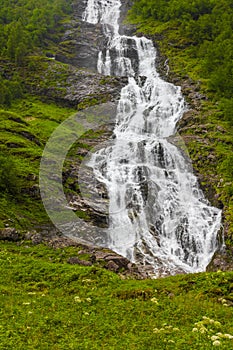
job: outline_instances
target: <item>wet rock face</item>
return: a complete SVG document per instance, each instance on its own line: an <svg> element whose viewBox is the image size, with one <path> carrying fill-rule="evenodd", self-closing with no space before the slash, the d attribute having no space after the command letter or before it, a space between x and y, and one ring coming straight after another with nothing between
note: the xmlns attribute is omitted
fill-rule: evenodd
<svg viewBox="0 0 233 350"><path fill-rule="evenodd" d="M96 72L97 66L98 54L104 47L106 43L106 38L104 35L103 30L101 25L95 25L87 23L82 20L82 15L86 7L87 0L75 0L73 3L73 21L67 24L67 30L64 36L62 41L59 46L59 49L55 56L56 59L62 62L71 64L77 67L81 67L90 69Z"/></svg>
<svg viewBox="0 0 233 350"><path fill-rule="evenodd" d="M96 71L97 67L98 55L100 51L103 51L106 46L107 42L106 36L104 34L102 25L98 24L93 24L85 22L81 19L86 7L87 0L74 0L73 5L73 21L67 24L67 30L59 46L59 49L55 56L56 60L74 65L73 66L87 68ZM133 27L122 23L126 16L127 12L130 7L132 2L129 0L122 2L120 22L121 22L120 34L131 35L134 31Z"/></svg>
<svg viewBox="0 0 233 350"><path fill-rule="evenodd" d="M122 3L121 5L120 12L121 10L120 17L120 23L119 34L122 35L132 36L135 32L136 30L136 26L134 26L131 24L127 24L125 20L126 19L128 10L132 7L133 3L133 1L131 0L122 0L121 3Z"/></svg>
<svg viewBox="0 0 233 350"><path fill-rule="evenodd" d="M119 98L121 88L125 85L125 81L122 79L111 77L109 77L104 80L101 75L90 72L79 70L74 68L67 80L67 86L65 98L75 105L77 102L81 102L87 98L95 98L101 101L101 98L114 101Z"/></svg>
<svg viewBox="0 0 233 350"><path fill-rule="evenodd" d="M69 28L66 32L64 36L62 41L59 46L59 49L55 56L56 60L74 65L73 66L87 68L96 71L97 67L98 54L104 46L106 38L104 36L101 26L91 24L83 22L84 21L75 20L69 24Z"/></svg>
<svg viewBox="0 0 233 350"><path fill-rule="evenodd" d="M135 42L135 40L130 38L121 38L121 45L124 49L124 53L125 57L129 59L131 62L134 70L138 75L139 60L137 48ZM111 73L113 76L115 71L117 76L122 76L122 72L120 71L119 70L119 59L118 54L116 48L112 48L114 49L110 49L110 54L112 65L112 71ZM106 58L106 48L103 53ZM125 74L123 71L123 75Z"/></svg>
<svg viewBox="0 0 233 350"><path fill-rule="evenodd" d="M208 265L206 270L207 272L226 271L233 271L233 248L229 247L228 250L224 249L220 250L215 253L213 258L209 265Z"/></svg>

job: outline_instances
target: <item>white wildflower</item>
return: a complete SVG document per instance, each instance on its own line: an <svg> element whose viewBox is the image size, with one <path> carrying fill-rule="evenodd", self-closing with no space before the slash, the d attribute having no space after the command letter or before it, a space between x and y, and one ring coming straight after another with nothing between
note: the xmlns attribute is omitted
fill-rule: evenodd
<svg viewBox="0 0 233 350"><path fill-rule="evenodd" d="M74 301L80 303L81 301L80 297L79 296L75 296L74 299Z"/></svg>
<svg viewBox="0 0 233 350"><path fill-rule="evenodd" d="M179 328L178 327L174 327L173 330L174 331L179 331Z"/></svg>
<svg viewBox="0 0 233 350"><path fill-rule="evenodd" d="M87 298L86 299L87 302L91 302L91 298L89 297Z"/></svg>
<svg viewBox="0 0 233 350"><path fill-rule="evenodd" d="M154 328L153 331L155 333L159 333L159 329L158 328Z"/></svg>
<svg viewBox="0 0 233 350"><path fill-rule="evenodd" d="M207 330L204 326L200 328L200 333L202 333L202 334L207 332Z"/></svg>
<svg viewBox="0 0 233 350"><path fill-rule="evenodd" d="M192 332L198 332L198 328L194 327L192 330Z"/></svg>
<svg viewBox="0 0 233 350"><path fill-rule="evenodd" d="M157 298L154 297L150 299L151 301L152 302L156 304L158 304L158 302Z"/></svg>
<svg viewBox="0 0 233 350"><path fill-rule="evenodd" d="M224 338L231 339L233 339L233 336L229 334L224 334Z"/></svg>
<svg viewBox="0 0 233 350"><path fill-rule="evenodd" d="M212 341L219 340L219 336L213 335L211 338Z"/></svg>
<svg viewBox="0 0 233 350"><path fill-rule="evenodd" d="M213 346L220 346L221 344L222 343L218 340L216 340L213 342Z"/></svg>

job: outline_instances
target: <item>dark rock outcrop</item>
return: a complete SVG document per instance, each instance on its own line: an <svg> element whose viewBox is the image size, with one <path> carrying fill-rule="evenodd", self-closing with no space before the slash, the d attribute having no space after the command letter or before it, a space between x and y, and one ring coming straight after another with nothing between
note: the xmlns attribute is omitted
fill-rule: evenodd
<svg viewBox="0 0 233 350"><path fill-rule="evenodd" d="M208 266L207 269L208 272L225 271L233 271L233 249L231 248L227 249L229 250L224 249L220 249L222 250L216 252L214 255L212 260Z"/></svg>
<svg viewBox="0 0 233 350"><path fill-rule="evenodd" d="M120 23L119 34L122 35L132 36L135 32L136 30L136 26L134 26L131 24L127 23L126 19L128 10L132 7L133 1L131 0L124 0L126 1L122 1L122 4L120 10L121 10L120 17Z"/></svg>
<svg viewBox="0 0 233 350"><path fill-rule="evenodd" d="M83 266L92 266L92 263L90 261L82 260L81 260L77 257L71 257L66 261L70 264L73 265L77 264Z"/></svg>
<svg viewBox="0 0 233 350"><path fill-rule="evenodd" d="M106 40L101 25L94 25L89 23L83 22L78 19L74 19L70 24L63 38L55 55L55 59L62 62L71 64L77 67L84 67L96 71L99 51L103 50Z"/></svg>
<svg viewBox="0 0 233 350"><path fill-rule="evenodd" d="M21 237L21 236L17 230L15 228L7 227L8 228L4 228L0 229L0 240L12 241L15 242L20 241Z"/></svg>
<svg viewBox="0 0 233 350"><path fill-rule="evenodd" d="M73 65L77 67L84 67L96 72L99 52L105 50L107 43L107 39L104 33L103 25L99 24L93 24L85 22L82 17L86 6L87 1L83 0L75 0L73 3L73 20L66 25L67 29L55 55L56 60ZM132 4L132 0L127 0L122 2L120 18L120 34L131 35L135 29L132 25L128 25L124 23L125 18L128 10ZM110 53L114 56L114 52ZM128 54L132 56L132 52Z"/></svg>
<svg viewBox="0 0 233 350"><path fill-rule="evenodd" d="M102 25L94 25L83 21L82 18L86 5L87 1L83 0L74 0L73 5L73 20L67 24L67 29L65 33L57 51L55 55L56 60L66 63L72 64L77 67L84 67L96 71L97 65L98 53L103 49L106 44L106 38L103 31Z"/></svg>
<svg viewBox="0 0 233 350"><path fill-rule="evenodd" d="M0 239L11 241L18 241L18 244L25 244L25 242L30 240L33 245L41 244L45 244L53 249L65 248L70 246L77 248L77 255L68 258L67 263L74 265L76 264L82 266L94 266L104 268L115 273L117 273L123 278L130 278L143 279L150 278L153 274L152 270L146 266L138 266L132 263L126 258L108 249L99 247L92 245L80 243L78 240L62 236L53 227L47 226L43 226L34 231L30 231L24 234L19 232L14 228L10 228L0 229ZM81 257L85 256L85 258Z"/></svg>
<svg viewBox="0 0 233 350"><path fill-rule="evenodd" d="M117 77L104 77L98 73L75 67L71 65L65 65L60 63L55 60L46 59L43 61L38 62L38 70L36 76L28 69L24 85L27 90L31 93L39 96L46 101L53 101L59 104L72 107L83 108L92 105L108 101L115 101L119 98L121 89L126 83L126 79Z"/></svg>

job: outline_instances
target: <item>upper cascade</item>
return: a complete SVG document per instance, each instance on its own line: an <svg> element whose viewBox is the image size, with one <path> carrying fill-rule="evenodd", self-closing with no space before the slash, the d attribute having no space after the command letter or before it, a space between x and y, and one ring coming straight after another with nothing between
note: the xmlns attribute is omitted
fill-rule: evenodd
<svg viewBox="0 0 233 350"><path fill-rule="evenodd" d="M119 31L119 27L118 23L120 12L121 2L117 0L103 0L99 1L95 0L88 0L87 5L82 17L83 21L85 21L94 24L101 23L104 27L106 30L106 34L109 34L111 31L113 35L117 35Z"/></svg>
<svg viewBox="0 0 233 350"><path fill-rule="evenodd" d="M120 2L116 0L88 0L82 19L94 24L100 23L104 28L107 40L106 49L99 53L97 68L100 73L107 75L128 76L128 85L122 89L116 117L116 123L114 131L114 141L108 146L93 154L89 164L93 169L96 178L107 187L109 198L109 224L107 246L135 262L153 267L155 275L172 274L178 271L187 272L203 271L210 261L217 246L217 236L221 223L221 211L211 206L205 198L192 171L190 162L180 149L169 142L168 137L172 137L176 131L176 123L182 116L186 108L180 87L171 84L162 80L157 73L155 63L156 51L151 40L144 37L129 36L119 35Z"/></svg>

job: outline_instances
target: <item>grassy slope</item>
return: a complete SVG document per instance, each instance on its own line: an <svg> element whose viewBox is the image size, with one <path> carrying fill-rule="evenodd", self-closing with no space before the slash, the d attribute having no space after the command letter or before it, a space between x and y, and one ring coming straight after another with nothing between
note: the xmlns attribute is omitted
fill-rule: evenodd
<svg viewBox="0 0 233 350"><path fill-rule="evenodd" d="M38 222L49 221L43 208L38 191L34 195L30 195L28 191L33 188L37 190L40 159L45 144L52 132L61 122L74 113L74 110L70 108L60 107L52 103L49 104L41 102L37 97L27 96L27 98L20 100L14 102L10 108L0 110L0 129L1 135L0 150L14 161L20 181L21 194L16 197L1 194L0 201L0 227L7 223L10 218L13 226L28 229Z"/></svg>
<svg viewBox="0 0 233 350"><path fill-rule="evenodd" d="M0 255L1 273L0 278L1 296L0 349L42 349L81 349L136 349L140 350L159 349L201 349L205 350L213 348L214 336L218 337L221 344L221 349L231 349L233 340L223 334L233 334L232 312L233 298L233 273L208 273L184 275L156 280L137 281L133 280L123 280L117 275L95 266L89 267L83 267L66 263L67 257L76 255L78 248L53 249L42 245L32 246L30 242L25 242L17 246L13 243L0 243Z"/></svg>

